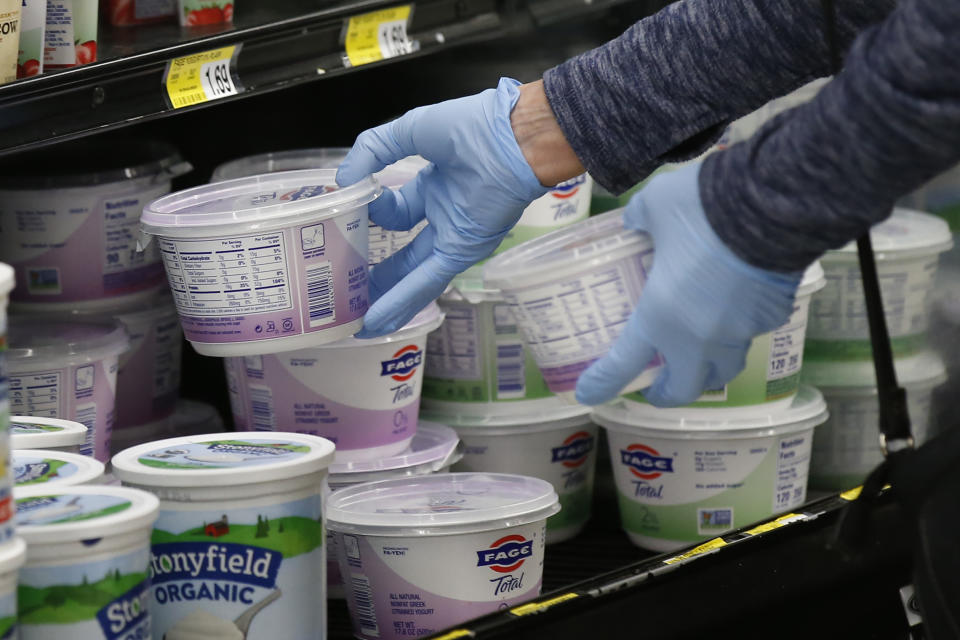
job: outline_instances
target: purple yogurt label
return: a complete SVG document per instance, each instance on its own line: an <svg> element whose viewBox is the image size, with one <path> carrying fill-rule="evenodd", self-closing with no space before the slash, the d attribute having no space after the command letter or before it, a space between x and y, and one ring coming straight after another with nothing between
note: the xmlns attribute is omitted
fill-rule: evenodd
<svg viewBox="0 0 960 640"><path fill-rule="evenodd" d="M367 639L399 639L428 635L476 617L518 604L539 594L541 588L545 539L545 524L541 521L521 526L480 533L414 538L365 536L332 531L355 635Z"/></svg>
<svg viewBox="0 0 960 640"><path fill-rule="evenodd" d="M179 240L160 238L158 243L186 338L196 342L219 343L254 341L312 333L348 324L363 317L368 307L367 228L365 207L324 221L270 232L203 240Z"/></svg>
<svg viewBox="0 0 960 640"><path fill-rule="evenodd" d="M131 342L131 348L120 356L118 376L117 411L117 421L116 428L121 429L159 421L173 413L179 394L181 371L181 347L182 333L178 319L171 303L170 313L159 312L146 317L132 315L116 317L125 325Z"/></svg>

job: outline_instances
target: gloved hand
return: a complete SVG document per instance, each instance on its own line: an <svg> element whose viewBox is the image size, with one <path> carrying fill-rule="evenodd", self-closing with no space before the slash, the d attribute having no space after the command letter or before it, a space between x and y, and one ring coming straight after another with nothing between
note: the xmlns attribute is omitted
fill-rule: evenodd
<svg viewBox="0 0 960 640"><path fill-rule="evenodd" d="M612 399L643 370L658 351L664 358L665 366L651 387L643 391L650 404L663 407L682 405L694 401L706 389L721 387L742 370L752 338L780 327L788 321L802 273L776 273L748 265L723 244L708 222L699 196L699 162L653 178L647 186L632 197L624 211L624 226L645 231L653 237L655 253L648 281L629 320L610 352L582 374L575 389L578 402L593 405Z"/></svg>
<svg viewBox="0 0 960 640"><path fill-rule="evenodd" d="M429 223L411 243L373 268L370 281L372 305L365 316L364 327L355 337L374 337L392 332L406 324L416 313L442 293L454 276L492 254L530 202L546 193L523 156L511 127L510 114L519 96L518 82L502 78L497 87L476 95L415 109L394 121L362 133L338 170L337 183L345 187L407 156L418 154L432 162L397 192L388 189L370 205L370 217L374 223L391 230L408 230L426 217Z"/></svg>

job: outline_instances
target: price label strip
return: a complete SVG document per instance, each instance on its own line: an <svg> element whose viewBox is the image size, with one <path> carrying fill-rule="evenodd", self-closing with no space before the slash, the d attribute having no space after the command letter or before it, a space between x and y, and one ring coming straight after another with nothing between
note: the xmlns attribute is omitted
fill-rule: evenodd
<svg viewBox="0 0 960 640"><path fill-rule="evenodd" d="M349 18L345 27L344 38L345 51L344 62L345 66L358 66L411 53L419 48L419 43L411 39L407 32L413 11L413 5L403 5L360 15Z"/></svg>
<svg viewBox="0 0 960 640"><path fill-rule="evenodd" d="M170 106L175 109L187 107L238 94L243 91L236 70L236 59L242 45L234 45L174 59L168 63L164 76L165 95Z"/></svg>

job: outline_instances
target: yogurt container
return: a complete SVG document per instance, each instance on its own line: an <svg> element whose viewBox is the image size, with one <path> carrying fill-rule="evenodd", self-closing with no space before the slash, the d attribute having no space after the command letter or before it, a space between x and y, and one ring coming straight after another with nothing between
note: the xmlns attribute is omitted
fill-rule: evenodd
<svg viewBox="0 0 960 640"><path fill-rule="evenodd" d="M267 354L316 346L351 336L360 329L369 304L367 269L367 205L379 195L380 187L372 176L344 189L335 185L335 170L303 170L262 175L200 186L163 197L145 206L141 222L145 246L156 235L185 336L200 354L220 357Z"/></svg>
<svg viewBox="0 0 960 640"><path fill-rule="evenodd" d="M898 358L916 353L924 348L939 254L949 249L953 242L948 225L941 219L919 211L897 208L887 220L872 228L871 232L886 320L894 355ZM807 359L828 360L871 359L868 324L855 242L839 250L827 252L820 260L826 275L827 285L812 301L807 335L806 350Z"/></svg>
<svg viewBox="0 0 960 640"><path fill-rule="evenodd" d="M165 144L144 142L112 143L107 154L101 144L93 141L74 144L68 149L32 153L4 163L0 185L0 255L15 268L17 285L11 300L32 310L65 311L75 309L109 310L128 301L137 293L155 289L164 282L159 250L154 246L143 252L137 252L138 226L143 205L170 191L172 178L190 171L190 165L182 160L175 149Z"/></svg>
<svg viewBox="0 0 960 640"><path fill-rule="evenodd" d="M545 546L545 520L559 510L558 499L549 482L512 474L447 473L361 484L334 492L327 509L328 527L338 546L341 573L347 582L347 601L356 638L398 639L428 635L464 621L526 601L540 594Z"/></svg>
<svg viewBox="0 0 960 640"><path fill-rule="evenodd" d="M90 457L54 450L26 449L11 451L11 463L13 468L15 487L25 487L42 485L44 489L59 490L68 486L99 483L104 475L104 464Z"/></svg>
<svg viewBox="0 0 960 640"><path fill-rule="evenodd" d="M158 500L148 493L119 487L97 486L69 486L56 488L39 486L18 488L16 492L18 533L27 541L27 560L19 575L18 610L21 640L109 640L151 637L151 616L149 598L150 570L150 532L158 512Z"/></svg>
<svg viewBox="0 0 960 640"><path fill-rule="evenodd" d="M113 456L128 448L138 445L159 440L168 439L178 435L174 430L172 417L166 417L159 420L140 425L131 426L123 429L114 430L111 436L110 451Z"/></svg>
<svg viewBox="0 0 960 640"><path fill-rule="evenodd" d="M16 538L0 546L0 638L13 639L19 638L17 627L17 586L19 571L26 559L26 545L22 538Z"/></svg>
<svg viewBox="0 0 960 640"><path fill-rule="evenodd" d="M514 317L500 291L483 288L481 281L465 276L456 279L438 302L445 315L444 323L428 336L422 403L427 410L476 416L526 414L567 404L551 392L530 351L525 345Z"/></svg>
<svg viewBox="0 0 960 640"><path fill-rule="evenodd" d="M129 339L123 327L114 321L58 320L47 317L13 316L10 323L10 348L7 355L12 413L47 418L61 418L78 422L87 427L86 439L79 453L93 456L104 463L109 457L110 437L114 425L118 358L129 346Z"/></svg>
<svg viewBox="0 0 960 640"><path fill-rule="evenodd" d="M531 352L551 391L572 401L577 379L593 362L605 355L624 327L640 296L653 260L653 244L649 236L638 231L623 229L622 210L615 210L550 233L493 258L484 268L484 286L501 290L518 325L526 346ZM653 382L663 363L658 355L642 374L625 388L625 392L643 389Z"/></svg>
<svg viewBox="0 0 960 640"><path fill-rule="evenodd" d="M809 486L816 490L836 491L848 489L862 484L866 477L884 459L879 443L879 405L874 368L872 361L849 361L845 362L813 362L804 372L804 383L814 384L822 391L830 410L830 418L814 433ZM918 447L931 435L931 406L934 389L947 381L947 372L941 357L930 350L894 361L898 383L905 388L912 435Z"/></svg>
<svg viewBox="0 0 960 640"><path fill-rule="evenodd" d="M590 520L596 463L598 427L591 422L589 406L565 406L529 415L469 417L440 414L428 416L455 427L463 446L463 459L453 467L452 471L524 474L550 482L558 495L561 511L547 520L546 544L566 541L579 534Z"/></svg>
<svg viewBox="0 0 960 640"><path fill-rule="evenodd" d="M761 416L732 417L728 411L711 416L699 410L692 419L653 414L641 417L620 403L596 407L592 418L606 429L617 492L622 526L633 543L645 549L660 552L672 551L798 507L805 501L814 427L825 422L829 414L820 391L803 385L790 407Z"/></svg>
<svg viewBox="0 0 960 640"><path fill-rule="evenodd" d="M91 448L87 446L87 427L83 424L75 421L31 416L12 416L10 420L10 444L13 449L44 449L76 453L86 449L88 457Z"/></svg>
<svg viewBox="0 0 960 640"><path fill-rule="evenodd" d="M251 425L248 421L248 411L246 407L249 406L248 387L246 381L246 364L244 358L228 358L223 359L228 394L234 431L244 431L253 430Z"/></svg>
<svg viewBox="0 0 960 640"><path fill-rule="evenodd" d="M212 173L211 182L216 182L272 172L306 169L337 169L349 152L350 148L310 148L267 153L236 159L220 165ZM425 219L408 231L387 230L369 221L368 265L372 266L379 263L411 242L427 223ZM374 174L383 187L398 188L416 176L417 172L430 163L419 156L409 156Z"/></svg>
<svg viewBox="0 0 960 640"><path fill-rule="evenodd" d="M334 491L362 483L397 478L420 476L448 471L451 465L460 460L463 454L457 433L451 428L439 424L421 422L409 448L399 454L370 461L340 462L330 465L329 488ZM345 593L338 562L338 553L335 537L327 537L327 598L344 599Z"/></svg>
<svg viewBox="0 0 960 640"><path fill-rule="evenodd" d="M163 440L129 448L113 458L113 471L123 484L144 489L160 497L160 514L153 531L151 560L153 637L184 640L203 638L260 640L277 638L322 639L326 628L324 531L323 504L328 464L333 460L334 444L321 438L302 434L250 433L246 434L210 434ZM207 559L201 568L183 561L190 557Z"/></svg>
<svg viewBox="0 0 960 640"><path fill-rule="evenodd" d="M432 302L401 330L379 338L361 340L352 338L321 347L260 356L248 356L232 365L246 386L243 424L253 431L290 431L321 436L335 443L337 461L371 460L401 452L408 446L416 431L423 371L423 359L428 333L440 325L444 316Z"/></svg>
<svg viewBox="0 0 960 640"><path fill-rule="evenodd" d="M8 383L5 362L5 352L7 345L7 309L8 297L15 284L13 268L0 262L0 433L9 433L8 425L10 412L9 405Z"/></svg>
<svg viewBox="0 0 960 640"><path fill-rule="evenodd" d="M205 433L212 433L223 432L225 428L223 420L217 408L209 403L183 398L177 401L176 408L172 420L174 435L179 436L197 435Z"/></svg>
<svg viewBox="0 0 960 640"><path fill-rule="evenodd" d="M814 294L826 285L823 269L815 262L805 272L794 301L793 311L787 323L773 331L754 338L747 353L745 369L722 388L706 390L698 400L684 407L663 409L650 406L640 391L624 395L625 403L635 411L692 418L691 409L727 410L739 416L752 412L762 415L788 407L800 386L804 347L809 308Z"/></svg>
<svg viewBox="0 0 960 640"><path fill-rule="evenodd" d="M585 173L552 187L546 194L535 200L525 209L517 223L507 234L493 255L498 254L554 230L585 220L590 214L592 192L594 185L592 177Z"/></svg>

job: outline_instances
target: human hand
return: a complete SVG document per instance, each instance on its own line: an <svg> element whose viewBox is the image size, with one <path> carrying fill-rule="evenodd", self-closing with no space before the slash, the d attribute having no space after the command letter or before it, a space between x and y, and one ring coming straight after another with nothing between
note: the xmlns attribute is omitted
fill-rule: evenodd
<svg viewBox="0 0 960 640"><path fill-rule="evenodd" d="M712 229L702 207L698 182L700 163L695 163L656 177L630 200L624 211L624 226L651 234L655 252L649 279L625 328L608 353L580 376L576 389L577 401L591 406L613 399L660 352L666 364L652 386L643 391L645 398L655 406L667 407L687 404L697 399L704 390L723 386L742 370L752 338L784 325L792 314L795 294L803 273L776 273L749 265L728 249Z"/></svg>
<svg viewBox="0 0 960 640"><path fill-rule="evenodd" d="M511 126L511 112L519 97L518 82L502 78L497 88L475 95L415 109L397 119L361 134L337 173L337 183L346 186L407 156L419 154L432 163L399 190L384 190L382 196L369 205L371 221L389 230L408 230L426 217L429 223L408 246L372 268L370 279L371 305L358 338L377 337L400 329L427 304L442 294L453 277L492 254L529 203L546 192L520 150Z"/></svg>

